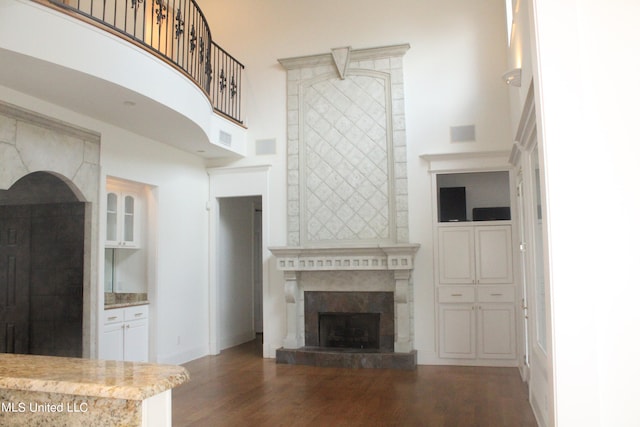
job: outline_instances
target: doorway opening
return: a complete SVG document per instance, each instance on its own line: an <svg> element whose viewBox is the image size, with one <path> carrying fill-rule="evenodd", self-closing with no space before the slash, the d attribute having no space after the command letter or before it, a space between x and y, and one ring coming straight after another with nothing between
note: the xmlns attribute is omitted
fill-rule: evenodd
<svg viewBox="0 0 640 427"><path fill-rule="evenodd" d="M257 196L219 198L219 229L218 244L220 249L218 257L219 297L218 311L219 321L219 335L220 351L232 347L254 340L261 346L263 338L263 315L262 270L262 198ZM261 348L258 354L263 354Z"/></svg>
<svg viewBox="0 0 640 427"><path fill-rule="evenodd" d="M10 189L0 191L0 352L75 357L82 357L83 325L83 299L85 223L87 204L79 200L67 183L55 175L47 172L34 172L18 180Z"/></svg>

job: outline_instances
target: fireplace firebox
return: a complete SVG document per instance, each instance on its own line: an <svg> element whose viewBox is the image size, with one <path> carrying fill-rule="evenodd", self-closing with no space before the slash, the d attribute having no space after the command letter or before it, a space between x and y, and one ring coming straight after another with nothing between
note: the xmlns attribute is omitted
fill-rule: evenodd
<svg viewBox="0 0 640 427"><path fill-rule="evenodd" d="M359 349L376 350L380 348L380 313L319 313L319 331L320 347L348 349Z"/></svg>

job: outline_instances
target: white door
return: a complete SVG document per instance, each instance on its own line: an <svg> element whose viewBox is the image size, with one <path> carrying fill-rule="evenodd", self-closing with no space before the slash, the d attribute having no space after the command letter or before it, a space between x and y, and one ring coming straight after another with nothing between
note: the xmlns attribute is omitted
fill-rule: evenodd
<svg viewBox="0 0 640 427"><path fill-rule="evenodd" d="M516 353L515 314L513 304L500 304L482 303L477 306L478 336L478 357L488 359L515 359Z"/></svg>
<svg viewBox="0 0 640 427"><path fill-rule="evenodd" d="M141 320L130 321L125 324L124 337L124 360L138 362L148 362L148 342L149 338L148 329L148 322L146 318Z"/></svg>
<svg viewBox="0 0 640 427"><path fill-rule="evenodd" d="M253 232L253 264L254 298L254 322L255 332L260 334L263 333L263 276L262 271L263 267L262 252L262 209L254 205Z"/></svg>
<svg viewBox="0 0 640 427"><path fill-rule="evenodd" d="M439 250L438 254L439 258L439 275L441 284L471 284L475 282L475 274L474 233L474 227L453 227L441 226L439 229Z"/></svg>
<svg viewBox="0 0 640 427"><path fill-rule="evenodd" d="M100 358L106 360L123 360L123 329L124 325L121 323L108 324L104 326L103 335L100 344Z"/></svg>
<svg viewBox="0 0 640 427"><path fill-rule="evenodd" d="M475 308L474 304L439 304L439 356L443 358L476 359L476 323Z"/></svg>
<svg viewBox="0 0 640 427"><path fill-rule="evenodd" d="M521 290L521 301L519 314L523 330L523 357L522 374L526 381L529 377L529 361L530 357L529 352L529 327L528 304L528 291L526 254L527 248L526 219L527 221L524 187L524 183L520 177L517 187L517 197L519 221L519 239L520 281L522 285Z"/></svg>
<svg viewBox="0 0 640 427"><path fill-rule="evenodd" d="M484 226L475 228L476 266L476 283L481 284L506 284L513 283L512 252L511 226L505 226Z"/></svg>

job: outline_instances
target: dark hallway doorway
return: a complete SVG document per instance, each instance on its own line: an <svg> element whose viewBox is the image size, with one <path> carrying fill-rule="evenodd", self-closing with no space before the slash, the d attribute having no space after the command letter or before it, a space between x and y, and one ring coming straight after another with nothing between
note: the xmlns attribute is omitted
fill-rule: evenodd
<svg viewBox="0 0 640 427"><path fill-rule="evenodd" d="M83 271L85 215L86 203L80 202L66 183L54 175L46 172L36 172L21 178L8 190L0 192L0 352L78 357L82 356Z"/></svg>

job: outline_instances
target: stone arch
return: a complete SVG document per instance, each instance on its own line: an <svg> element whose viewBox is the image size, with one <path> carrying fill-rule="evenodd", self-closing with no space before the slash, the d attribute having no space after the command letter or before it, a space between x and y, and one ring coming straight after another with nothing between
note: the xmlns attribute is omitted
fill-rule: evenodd
<svg viewBox="0 0 640 427"><path fill-rule="evenodd" d="M0 102L0 190L6 190L13 187L26 176L28 180L35 179L31 174L47 174L58 179L58 184L67 185L67 195L72 194L76 202L84 202L84 243L82 291L83 298L82 357L95 357L98 328L99 293L98 288L99 231L100 169L100 135L95 132L5 103ZM0 197L7 197L7 193L0 191Z"/></svg>
<svg viewBox="0 0 640 427"><path fill-rule="evenodd" d="M54 174L46 172L34 172L24 176L15 182L9 190L0 191L0 275L7 278L1 285L6 287L0 300L0 351L5 352L77 357L82 356L83 322L85 219L86 203L79 201L73 189L63 180Z"/></svg>

